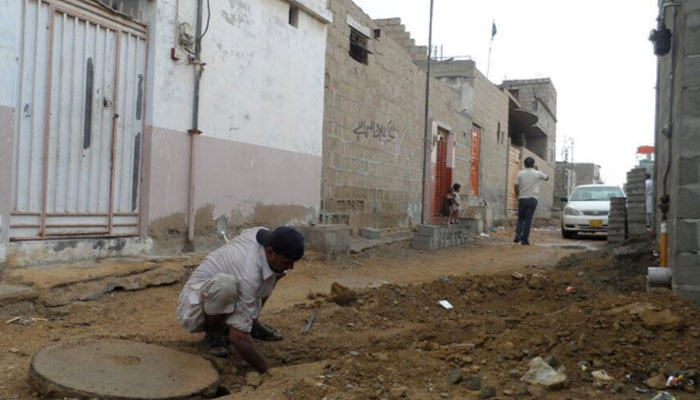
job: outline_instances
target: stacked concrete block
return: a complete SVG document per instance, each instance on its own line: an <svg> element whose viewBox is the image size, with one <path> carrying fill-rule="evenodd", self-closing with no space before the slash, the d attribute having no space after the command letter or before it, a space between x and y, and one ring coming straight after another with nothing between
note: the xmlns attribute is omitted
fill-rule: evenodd
<svg viewBox="0 0 700 400"><path fill-rule="evenodd" d="M626 239L627 231L627 211L626 207L627 199L623 197L618 198L612 198L610 201L610 212L608 218L608 236L607 238L608 242L618 243L622 242Z"/></svg>
<svg viewBox="0 0 700 400"><path fill-rule="evenodd" d="M637 167L627 173L627 182L626 186L627 202L627 218L628 234L630 237L641 236L647 232L646 227L645 189L645 178L646 170L641 167Z"/></svg>
<svg viewBox="0 0 700 400"><path fill-rule="evenodd" d="M423 250L434 250L451 247L461 246L467 243L469 227L461 224L456 224L452 225L417 225L417 231L413 233L412 248Z"/></svg>
<svg viewBox="0 0 700 400"><path fill-rule="evenodd" d="M381 230L372 228L361 228L360 231L360 236L369 239L380 239L382 235L382 234Z"/></svg>

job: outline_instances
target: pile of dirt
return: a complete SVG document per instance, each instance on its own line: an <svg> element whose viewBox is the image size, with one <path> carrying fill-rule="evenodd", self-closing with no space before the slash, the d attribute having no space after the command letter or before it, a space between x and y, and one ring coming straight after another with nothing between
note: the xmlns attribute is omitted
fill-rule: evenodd
<svg viewBox="0 0 700 400"><path fill-rule="evenodd" d="M576 270L546 271L536 269L531 272L479 277L445 277L430 283L406 286L388 285L356 292L357 300L344 308L329 300L316 302L321 311L314 327L308 335L296 334L311 306L299 307L274 316L272 322L293 333L282 344L263 347L279 366L326 361L324 373L313 377L315 384L299 380L289 386L287 398L368 399L433 398L472 398L485 388L492 388L496 395L517 395L556 399L565 398L595 399L604 398L629 398L647 390L647 380L652 377L673 375L700 367L700 352L687 350L696 347L700 336L700 309L666 292L633 292L617 294L596 286L596 282L576 274ZM567 379L555 392L521 382L531 360L539 356L564 369ZM437 303L446 299L455 307L447 311ZM595 375L611 378L602 381L591 374L600 370L606 371ZM606 260L599 254L592 254L594 260ZM697 387L686 384L688 394ZM582 259L591 269L595 262ZM296 327L288 322L297 320Z"/></svg>

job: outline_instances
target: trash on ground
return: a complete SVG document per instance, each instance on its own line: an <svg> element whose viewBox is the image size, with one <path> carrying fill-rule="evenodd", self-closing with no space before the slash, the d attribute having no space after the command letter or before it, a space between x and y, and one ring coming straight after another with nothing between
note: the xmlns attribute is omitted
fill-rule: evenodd
<svg viewBox="0 0 700 400"><path fill-rule="evenodd" d="M532 384L540 385L548 387L554 387L563 383L568 378L564 373L564 367L560 368L556 371L540 357L536 357L530 361L529 369L525 375L521 379L521 381Z"/></svg>
<svg viewBox="0 0 700 400"><path fill-rule="evenodd" d="M446 300L440 300L438 303L444 308L448 310L451 309L453 309L453 306Z"/></svg>

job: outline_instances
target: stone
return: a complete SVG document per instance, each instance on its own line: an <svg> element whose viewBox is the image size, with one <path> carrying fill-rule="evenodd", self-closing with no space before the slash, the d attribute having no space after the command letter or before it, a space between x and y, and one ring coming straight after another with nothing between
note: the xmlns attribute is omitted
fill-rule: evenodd
<svg viewBox="0 0 700 400"><path fill-rule="evenodd" d="M380 230L371 228L363 228L361 229L360 230L360 236L369 239L380 239L382 235L382 233Z"/></svg>
<svg viewBox="0 0 700 400"><path fill-rule="evenodd" d="M482 388L477 396L481 399L488 399L492 397L496 394L495 388L491 386L487 386L487 387Z"/></svg>
<svg viewBox="0 0 700 400"><path fill-rule="evenodd" d="M74 342L45 347L35 354L31 362L29 378L34 389L50 398L72 397L110 399L140 399L149 398L163 400L214 396L219 386L219 374L209 361L194 355L155 345L122 340L106 339Z"/></svg>
<svg viewBox="0 0 700 400"><path fill-rule="evenodd" d="M592 376L596 382L605 383L614 381L614 378L607 374L607 372L603 370L596 370L591 373Z"/></svg>
<svg viewBox="0 0 700 400"><path fill-rule="evenodd" d="M510 275L514 278L512 279L521 280L524 278L524 275L521 273L516 271L517 272L514 272Z"/></svg>
<svg viewBox="0 0 700 400"><path fill-rule="evenodd" d="M667 309L661 310L663 311L647 310L640 313L639 316L644 327L651 330L677 330L683 327L683 320Z"/></svg>
<svg viewBox="0 0 700 400"><path fill-rule="evenodd" d="M476 376L472 376L467 378L464 380L464 386L468 389L473 391L477 391L481 389L481 381L480 377Z"/></svg>
<svg viewBox="0 0 700 400"><path fill-rule="evenodd" d="M457 384L463 380L464 376L463 371L462 373L461 369L457 368L453 369L447 374L446 379L448 383L453 385Z"/></svg>
<svg viewBox="0 0 700 400"><path fill-rule="evenodd" d="M252 371L247 373L245 377L245 381L246 385L255 388L259 387L262 382L262 377L258 372Z"/></svg>
<svg viewBox="0 0 700 400"><path fill-rule="evenodd" d="M666 378L664 375L658 374L654 376L653 376L646 380L645 384L652 389L661 390L666 388Z"/></svg>
<svg viewBox="0 0 700 400"><path fill-rule="evenodd" d="M567 378L563 371L563 367L556 371L540 357L536 357L530 361L529 369L521 379L524 382L535 385L540 385L549 388L559 388Z"/></svg>

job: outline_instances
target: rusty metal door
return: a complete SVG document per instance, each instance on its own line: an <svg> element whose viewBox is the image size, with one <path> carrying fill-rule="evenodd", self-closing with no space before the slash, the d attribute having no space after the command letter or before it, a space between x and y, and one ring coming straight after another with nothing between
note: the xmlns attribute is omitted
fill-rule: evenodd
<svg viewBox="0 0 700 400"><path fill-rule="evenodd" d="M441 211L443 200L448 191L448 190L452 183L452 169L447 166L447 138L445 134L447 132L442 133L439 137L436 150L437 151L436 166L434 178L433 200L432 205L433 215L438 215Z"/></svg>
<svg viewBox="0 0 700 400"><path fill-rule="evenodd" d="M471 152L470 175L470 195L476 197L479 195L479 179L480 165L481 143L481 128L475 125L474 125L472 129Z"/></svg>
<svg viewBox="0 0 700 400"><path fill-rule="evenodd" d="M11 240L20 240L77 236L122 236L138 234L138 203L143 123L147 32L145 26L122 18L92 2L77 0L24 0L21 71L14 155L13 184L13 210L10 221Z"/></svg>
<svg viewBox="0 0 700 400"><path fill-rule="evenodd" d="M509 210L518 210L518 197L516 196L514 186L515 180L520 169L521 148L518 146L510 145L509 151L508 170L508 191L507 206Z"/></svg>

